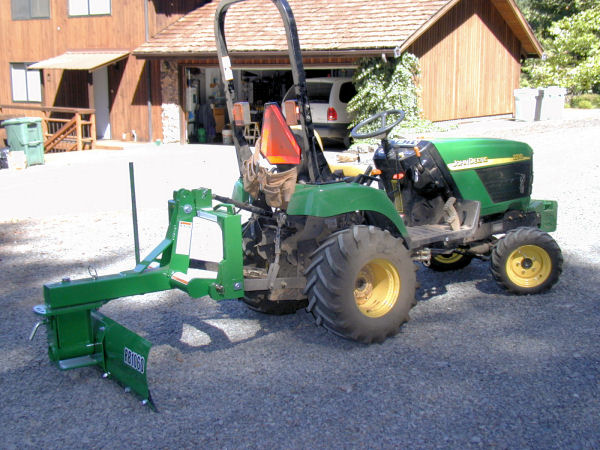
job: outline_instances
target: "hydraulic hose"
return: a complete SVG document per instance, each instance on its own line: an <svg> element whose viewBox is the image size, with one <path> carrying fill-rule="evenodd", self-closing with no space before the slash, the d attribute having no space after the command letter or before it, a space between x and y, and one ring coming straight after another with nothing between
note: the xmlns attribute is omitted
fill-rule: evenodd
<svg viewBox="0 0 600 450"><path fill-rule="evenodd" d="M225 203L231 204L238 208L257 214L269 217L273 217L273 212L265 209L261 208L245 203L240 202L226 197L215 194L212 194L212 198L220 202Z"/></svg>

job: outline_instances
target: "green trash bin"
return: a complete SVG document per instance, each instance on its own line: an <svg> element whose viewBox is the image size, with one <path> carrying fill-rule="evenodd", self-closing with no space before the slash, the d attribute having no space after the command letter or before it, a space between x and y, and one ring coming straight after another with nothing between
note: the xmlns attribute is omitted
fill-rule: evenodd
<svg viewBox="0 0 600 450"><path fill-rule="evenodd" d="M206 132L204 128L198 128L197 133L197 138L199 143L206 143Z"/></svg>
<svg viewBox="0 0 600 450"><path fill-rule="evenodd" d="M44 147L41 123L41 118L33 117L25 117L6 120L2 122L2 126L6 129L8 145L12 151L24 151L26 157L27 165L30 166L38 164L44 164Z"/></svg>

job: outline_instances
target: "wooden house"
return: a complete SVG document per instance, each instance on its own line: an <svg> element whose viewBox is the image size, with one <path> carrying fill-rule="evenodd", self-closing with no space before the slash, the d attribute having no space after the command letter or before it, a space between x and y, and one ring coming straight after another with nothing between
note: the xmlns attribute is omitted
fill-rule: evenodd
<svg viewBox="0 0 600 450"><path fill-rule="evenodd" d="M96 137L146 141L188 140L192 111L205 103L217 103L213 110L218 126L222 128L224 109L218 105L222 99L214 39L214 13L218 0L0 0L0 43L0 118L29 115L42 116L49 147L58 146L61 139L76 136L64 148L79 148L92 142ZM513 0L289 0L296 19L306 68L312 74L350 75L361 57L414 53L421 59L422 103L425 117L434 121L505 114L514 112L513 90L518 87L521 62L524 58L542 56L541 46ZM237 79L257 94L275 87L281 92L289 81L283 26L275 8L269 0L249 0L231 7L227 20L228 37Z"/></svg>
<svg viewBox="0 0 600 450"><path fill-rule="evenodd" d="M386 55L388 59L403 52L413 53L420 58L422 73L419 82L422 89L422 104L425 118L435 121L508 114L514 111L513 90L518 87L521 63L525 57L541 57L542 48L513 0L289 0L296 19L306 70L329 70L331 74L349 74L361 57ZM209 89L219 80L214 39L214 13L218 2L214 0L189 13L137 48L133 53L140 59L162 61L161 71L163 78L173 74L169 86L163 85L163 101L180 105L181 139L185 139L185 122L189 117L190 96L216 94ZM231 7L226 22L227 38L234 68L241 72L240 78L257 79L266 73L279 78L287 63L283 26L274 5L264 0L250 0ZM194 73L201 75L200 89L189 90ZM165 95L164 89L173 90L173 82L178 84L178 90Z"/></svg>
<svg viewBox="0 0 600 450"><path fill-rule="evenodd" d="M157 62L138 59L130 53L153 35L203 3L198 0L0 0L0 117L29 116L42 116L48 147L67 149L91 145L96 137L147 141L161 138L160 76Z"/></svg>

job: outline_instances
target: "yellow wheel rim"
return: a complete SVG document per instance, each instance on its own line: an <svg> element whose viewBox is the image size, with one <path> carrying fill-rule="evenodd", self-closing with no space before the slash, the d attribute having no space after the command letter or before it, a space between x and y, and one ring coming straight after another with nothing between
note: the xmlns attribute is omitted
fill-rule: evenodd
<svg viewBox="0 0 600 450"><path fill-rule="evenodd" d="M366 264L359 272L355 280L354 295L356 304L361 313L368 317L377 318L385 315L393 308L397 301L400 292L401 282L398 272L394 265L388 261L383 259L375 259Z"/></svg>
<svg viewBox="0 0 600 450"><path fill-rule="evenodd" d="M438 255L433 258L438 262L442 264L452 264L459 261L463 258L463 255L459 253L452 253L452 254L445 256L447 255Z"/></svg>
<svg viewBox="0 0 600 450"><path fill-rule="evenodd" d="M552 268L552 263L549 254L541 247L534 245L524 245L513 251L509 256L506 262L506 272L509 280L517 286L525 288L532 288L540 285L547 280L550 275Z"/></svg>

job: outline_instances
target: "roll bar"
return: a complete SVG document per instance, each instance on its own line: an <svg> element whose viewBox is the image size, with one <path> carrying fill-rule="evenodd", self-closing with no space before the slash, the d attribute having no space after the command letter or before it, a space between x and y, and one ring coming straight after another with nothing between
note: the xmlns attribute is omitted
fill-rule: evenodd
<svg viewBox="0 0 600 450"><path fill-rule="evenodd" d="M307 170L311 183L326 181L332 176L324 156L315 143L314 129L307 92L305 73L302 58L295 19L287 0L269 0L277 7L283 22L286 34L288 50L296 96L300 112L300 121L303 132L301 137L302 161L299 171ZM231 6L246 0L221 0L215 14L215 37L220 70L223 82L226 87L225 92L229 117L233 124L233 105L236 99L232 68L225 36L225 19L227 11ZM240 128L234 125L233 137L241 175L242 163L251 156L251 152Z"/></svg>

